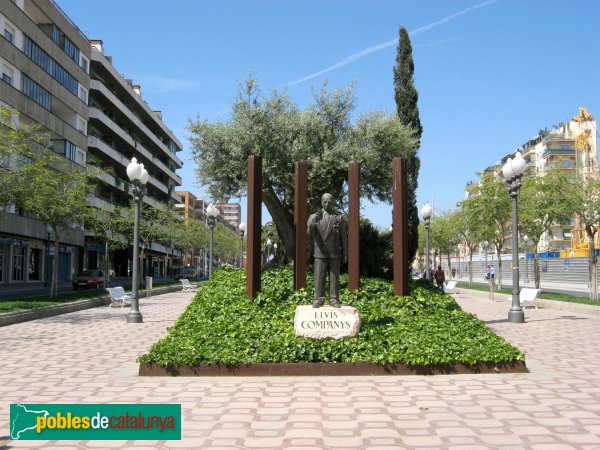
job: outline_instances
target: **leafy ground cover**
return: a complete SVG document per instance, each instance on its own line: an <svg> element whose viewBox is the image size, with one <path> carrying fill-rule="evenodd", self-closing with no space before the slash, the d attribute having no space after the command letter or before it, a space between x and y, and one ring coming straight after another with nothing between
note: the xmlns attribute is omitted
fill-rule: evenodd
<svg viewBox="0 0 600 450"><path fill-rule="evenodd" d="M357 308L362 318L361 330L357 338L336 340L313 340L295 336L293 321L296 305L312 303L310 289L292 291L292 270L280 269L262 272L262 291L252 303L245 297L245 272L238 269L223 269L214 273L212 279L206 283L186 310L169 330L167 336L154 344L148 353L139 357L138 362L158 364L163 367L191 366L215 363L228 365L258 363L345 362L355 362L419 366L461 363L473 365L479 362L495 363L513 361L524 361L524 355L502 338L490 332L483 321L461 310L453 298L424 285L422 281L411 286L411 295L404 297L394 297L391 283L377 279L361 279L362 288L356 293L348 292L342 279L341 303Z"/></svg>
<svg viewBox="0 0 600 450"><path fill-rule="evenodd" d="M548 292L541 292L538 298L547 300L551 300L567 302L600 306L600 302L594 301L588 298L572 295ZM457 283L458 288L475 290L489 292L489 287L486 285L473 285L471 286L467 283ZM504 288L500 290L496 289L494 294L502 294L511 295L513 290Z"/></svg>
<svg viewBox="0 0 600 450"><path fill-rule="evenodd" d="M34 309L44 307L61 305L78 301L98 298L107 297L107 292L102 288L97 290L81 291L62 293L57 296L52 298L47 295L39 295L35 297L0 301L0 314L6 314ZM180 287L181 283L165 282L154 285L154 289L171 285Z"/></svg>

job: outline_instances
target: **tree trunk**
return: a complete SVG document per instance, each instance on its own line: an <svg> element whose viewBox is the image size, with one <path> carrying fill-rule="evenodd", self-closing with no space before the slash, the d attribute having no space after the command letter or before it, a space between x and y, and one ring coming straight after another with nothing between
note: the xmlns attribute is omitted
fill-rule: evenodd
<svg viewBox="0 0 600 450"><path fill-rule="evenodd" d="M57 296L58 290L58 275L59 253L59 247L60 239L56 226L53 230L55 235L54 246L54 254L53 263L51 284L50 297L53 298Z"/></svg>
<svg viewBox="0 0 600 450"><path fill-rule="evenodd" d="M471 249L469 249L469 286L472 286L473 282L473 274L472 265L473 253Z"/></svg>
<svg viewBox="0 0 600 450"><path fill-rule="evenodd" d="M110 287L110 276L109 263L108 244L108 240L106 240L105 243L104 267L104 288Z"/></svg>
<svg viewBox="0 0 600 450"><path fill-rule="evenodd" d="M533 267L534 275L534 279L535 287L536 289L540 289L540 283L541 281L539 263L539 255L537 245L539 243L534 241L534 269Z"/></svg>
<svg viewBox="0 0 600 450"><path fill-rule="evenodd" d="M498 273L496 278L497 280L498 286L498 290L502 289L502 263L500 250L497 246L496 251L497 249L498 263Z"/></svg>
<svg viewBox="0 0 600 450"><path fill-rule="evenodd" d="M586 226L586 231L588 236L589 248L590 284L591 289L590 292L590 296L591 300L597 301L599 300L598 291L598 270L596 252L594 240L594 234L592 227Z"/></svg>
<svg viewBox="0 0 600 450"><path fill-rule="evenodd" d="M287 209L282 204L271 188L266 188L263 192L263 200L273 220L285 251L285 263L288 264L294 261L295 257L295 234L293 214ZM300 224L298 225L306 227L307 224Z"/></svg>

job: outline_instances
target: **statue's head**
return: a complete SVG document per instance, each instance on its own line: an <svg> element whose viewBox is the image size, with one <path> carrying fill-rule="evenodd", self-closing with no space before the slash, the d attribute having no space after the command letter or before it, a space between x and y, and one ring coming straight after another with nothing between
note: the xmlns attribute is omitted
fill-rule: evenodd
<svg viewBox="0 0 600 450"><path fill-rule="evenodd" d="M321 199L321 203L324 210L329 213L333 213L335 210L334 205L335 207L335 202L333 196L328 193L324 193Z"/></svg>

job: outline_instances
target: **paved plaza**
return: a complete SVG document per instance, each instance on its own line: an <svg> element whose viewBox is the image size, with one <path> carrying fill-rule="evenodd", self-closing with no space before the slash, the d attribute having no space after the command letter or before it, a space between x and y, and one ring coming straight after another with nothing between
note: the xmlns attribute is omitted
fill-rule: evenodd
<svg viewBox="0 0 600 450"><path fill-rule="evenodd" d="M526 324L511 324L506 321L509 302L490 302L480 294L457 294L456 298L464 309L477 315L495 332L526 352L530 374L514 374L366 377L154 378L138 377L135 359L160 337L186 307L194 294L176 292L141 300L144 324L126 324L126 309L101 307L0 328L1 351L0 386L2 402L0 406L1 448L90 449L199 449L341 449L442 448L446 449L527 448L544 450L573 449L600 449L600 317L547 309L526 310ZM9 404L14 403L145 403L180 403L182 407L182 441L9 441Z"/></svg>

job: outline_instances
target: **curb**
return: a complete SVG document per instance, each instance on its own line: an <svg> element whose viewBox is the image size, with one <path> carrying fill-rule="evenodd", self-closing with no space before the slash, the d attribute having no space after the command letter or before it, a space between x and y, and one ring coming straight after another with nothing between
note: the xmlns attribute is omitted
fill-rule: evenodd
<svg viewBox="0 0 600 450"><path fill-rule="evenodd" d="M110 304L110 295L98 298L76 301L60 305L44 307L18 312L0 315L0 327L7 326L28 321L69 313L101 306L105 306ZM181 286L158 288L152 290L152 295L159 295L172 292L181 291ZM146 294L146 290L139 291L139 298Z"/></svg>
<svg viewBox="0 0 600 450"><path fill-rule="evenodd" d="M528 373L525 361L510 361L512 362L488 363L478 363L472 366L461 363L443 365L421 366L410 366L403 364L396 364L380 365L373 363L263 363L227 365L217 364L208 364L193 366L164 367L151 363L140 363L138 375L154 377L159 376L207 376L212 377L247 376L356 376L419 375L476 374L503 373Z"/></svg>

